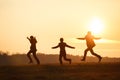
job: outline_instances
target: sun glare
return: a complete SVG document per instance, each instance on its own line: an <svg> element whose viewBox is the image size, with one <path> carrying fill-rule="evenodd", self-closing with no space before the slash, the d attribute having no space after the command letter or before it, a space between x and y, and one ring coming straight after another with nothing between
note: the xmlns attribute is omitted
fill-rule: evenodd
<svg viewBox="0 0 120 80"><path fill-rule="evenodd" d="M103 30L104 26L102 22L99 18L95 17L91 20L89 27L89 31L90 31L94 34L99 34L103 32Z"/></svg>

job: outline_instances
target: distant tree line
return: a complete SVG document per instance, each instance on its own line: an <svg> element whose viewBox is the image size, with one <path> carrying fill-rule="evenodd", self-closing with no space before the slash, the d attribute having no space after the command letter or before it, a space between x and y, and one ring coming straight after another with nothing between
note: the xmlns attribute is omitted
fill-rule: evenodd
<svg viewBox="0 0 120 80"><path fill-rule="evenodd" d="M28 63L28 59L26 55L27 54L22 54L18 53L10 55L9 56L9 52L6 52L0 51L0 65L28 65L26 64L30 65ZM58 58L58 54L48 54L38 53L37 55L40 60L41 64L51 64L58 63L59 64ZM79 60L83 57L82 56L78 56L77 54L77 56L71 55L66 55L72 59L72 64L76 63L81 64L79 63L84 63ZM102 62L120 62L120 58L115 58L103 57ZM86 62L97 62L97 58L96 57L88 56ZM67 64L69 64L65 62L65 61L63 62Z"/></svg>

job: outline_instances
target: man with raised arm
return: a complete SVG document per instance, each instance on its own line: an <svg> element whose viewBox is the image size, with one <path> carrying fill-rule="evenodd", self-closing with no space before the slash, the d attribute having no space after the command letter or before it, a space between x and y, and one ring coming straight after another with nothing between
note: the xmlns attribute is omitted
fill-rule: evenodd
<svg viewBox="0 0 120 80"><path fill-rule="evenodd" d="M40 62L36 55L36 50L37 52L36 45L37 41L35 37L31 36L29 37L31 38L27 37L27 38L29 41L31 45L30 48L29 53L28 51L27 55L30 61L29 63L32 63L33 62L31 57L30 54L33 53L33 57L34 57L38 65L39 63L40 65Z"/></svg>

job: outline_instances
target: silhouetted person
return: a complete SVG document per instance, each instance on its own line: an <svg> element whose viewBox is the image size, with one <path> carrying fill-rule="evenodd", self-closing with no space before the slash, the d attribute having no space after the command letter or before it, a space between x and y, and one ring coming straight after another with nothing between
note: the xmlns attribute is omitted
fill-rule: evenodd
<svg viewBox="0 0 120 80"><path fill-rule="evenodd" d="M30 61L29 63L33 63L32 59L30 55L32 52L33 54L33 55L38 65L39 63L40 65L40 62L36 55L36 50L37 52L36 45L37 41L35 37L31 36L30 37L29 39L27 36L27 38L30 42L31 46L30 47L29 53L28 51L27 55Z"/></svg>
<svg viewBox="0 0 120 80"><path fill-rule="evenodd" d="M99 61L100 62L102 58L101 56L97 54L93 51L93 47L95 47L95 44L94 39L99 39L101 38L96 38L93 36L92 36L90 31L88 31L87 36L86 34L85 38L76 38L82 40L86 40L87 49L85 49L84 54L84 56L82 60L80 61L85 61L88 50L89 52L90 50L91 54L97 57L98 57Z"/></svg>
<svg viewBox="0 0 120 80"><path fill-rule="evenodd" d="M68 45L64 42L63 43L64 39L62 38L60 38L60 43L56 46L51 48L54 49L60 47L60 53L59 58L60 64L64 63L62 62L62 58L63 56L64 60L69 61L69 64L71 64L71 59L66 58L66 52L65 47L67 47L75 49L75 47L72 47Z"/></svg>

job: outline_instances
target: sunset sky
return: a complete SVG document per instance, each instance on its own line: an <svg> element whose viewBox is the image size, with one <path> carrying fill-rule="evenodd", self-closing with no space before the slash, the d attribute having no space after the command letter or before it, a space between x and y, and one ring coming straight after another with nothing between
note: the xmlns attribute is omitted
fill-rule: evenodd
<svg viewBox="0 0 120 80"><path fill-rule="evenodd" d="M86 46L85 41L82 41L75 39L79 37L83 37L86 35L87 31L92 31L94 36L99 37L103 38L102 39L94 42L96 42L96 47L94 48L95 52L101 55L101 56L116 57L120 57L120 0L0 0L0 51L7 51L11 53L17 53L15 52L23 53L27 53L29 49L30 44L26 37L31 35L36 36L36 37L38 41L37 46L38 52L44 53L47 54L59 54L59 49L51 49L51 47L56 46L59 42L59 38L63 37L66 43L67 43L72 46L76 47L76 49L66 49L68 54L78 55L82 56L85 48L86 50ZM89 52L88 55L92 55Z"/></svg>

